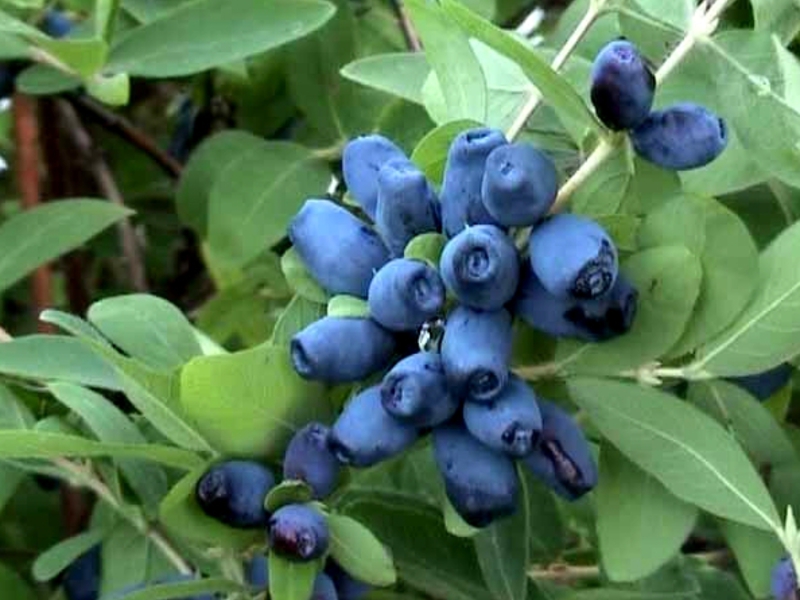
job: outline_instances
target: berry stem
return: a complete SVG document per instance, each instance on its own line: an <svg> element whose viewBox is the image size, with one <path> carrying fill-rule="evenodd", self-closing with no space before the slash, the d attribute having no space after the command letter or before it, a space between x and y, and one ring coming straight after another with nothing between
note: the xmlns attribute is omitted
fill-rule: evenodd
<svg viewBox="0 0 800 600"><path fill-rule="evenodd" d="M556 72L561 68L594 23L602 11L600 11L605 0L598 2L592 1L582 19L552 61L551 66ZM533 114L541 102L542 97L538 89L534 88L531 92L529 99L520 111L515 120L506 132L506 136L510 142L516 139L523 129L528 120Z"/></svg>

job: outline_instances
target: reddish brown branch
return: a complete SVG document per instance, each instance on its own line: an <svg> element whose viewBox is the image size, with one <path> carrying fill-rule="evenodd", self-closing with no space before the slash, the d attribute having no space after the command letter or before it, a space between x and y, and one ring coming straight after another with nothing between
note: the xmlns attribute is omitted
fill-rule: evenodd
<svg viewBox="0 0 800 600"><path fill-rule="evenodd" d="M108 164L94 145L93 141L84 127L72 105L62 100L56 100L56 108L65 128L82 160L86 163L100 191L105 197L118 206L125 207L124 199ZM130 219L126 218L118 222L117 226L123 253L130 276L131 284L134 289L145 293L148 289L145 267L139 242Z"/></svg>
<svg viewBox="0 0 800 600"><path fill-rule="evenodd" d="M14 132L16 147L16 173L18 189L22 205L25 210L35 209L41 202L40 160L38 109L35 98L16 93L13 102ZM52 306L52 276L49 265L43 265L34 271L31 280L32 307L35 314L34 318L38 321L38 316L42 311ZM38 327L41 332L52 332L54 328L50 324L38 322Z"/></svg>
<svg viewBox="0 0 800 600"><path fill-rule="evenodd" d="M164 150L149 136L122 116L109 110L96 101L88 97L80 95L74 95L69 97L73 105L100 123L103 127L116 134L146 154L158 164L170 177L179 178L183 169L183 165Z"/></svg>

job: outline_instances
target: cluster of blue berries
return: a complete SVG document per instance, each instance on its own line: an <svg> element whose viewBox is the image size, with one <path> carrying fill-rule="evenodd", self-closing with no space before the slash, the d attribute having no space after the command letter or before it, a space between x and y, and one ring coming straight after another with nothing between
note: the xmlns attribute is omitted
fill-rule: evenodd
<svg viewBox="0 0 800 600"><path fill-rule="evenodd" d="M214 465L200 478L195 489L195 497L202 510L209 516L231 527L243 529L266 529L270 551L292 562L309 562L322 558L328 551L330 537L324 508L316 502L287 502L270 513L267 508L267 497L276 484L276 479L271 469L261 463L245 460L231 460ZM283 481L301 481L307 485L312 500L321 500L330 495L336 487L340 472L340 465L329 446L330 428L320 423L309 423L294 434L287 448L283 463ZM317 574L312 600L357 600L369 592L369 586L355 579L329 558L323 571ZM248 579L253 586L262 589L268 587L268 570L262 555L250 563Z"/></svg>
<svg viewBox="0 0 800 600"><path fill-rule="evenodd" d="M558 192L558 176L551 158L530 144L509 143L500 131L481 127L461 133L450 146L440 195L397 145L377 134L353 139L344 149L343 174L350 194L374 224L374 229L347 209L329 200L309 199L290 224L289 237L310 275L331 295L349 295L364 300L367 314L361 317L328 315L303 329L291 339L291 357L295 370L304 378L331 384L359 382L383 371L382 381L355 394L331 428L328 447L340 464L367 468L404 452L424 434L432 431L434 453L449 502L467 523L480 528L516 510L518 490L517 460L563 497L576 499L594 487L598 475L588 442L566 411L539 396L510 370L513 315L549 335L599 342L627 332L636 313L637 292L619 271L617 250L605 230L593 220L570 214L548 217ZM416 258L405 254L418 236L442 234L446 242L439 257ZM518 249L509 229L532 227L525 254Z"/></svg>
<svg viewBox="0 0 800 600"><path fill-rule="evenodd" d="M705 107L692 103L679 103L662 110L652 111L656 83L656 79L635 46L627 40L621 39L607 44L596 57L592 71L591 99L600 120L608 127L617 131L628 130L635 150L639 156L659 166L673 170L686 170L701 167L713 161L727 146L727 129L724 121Z"/></svg>

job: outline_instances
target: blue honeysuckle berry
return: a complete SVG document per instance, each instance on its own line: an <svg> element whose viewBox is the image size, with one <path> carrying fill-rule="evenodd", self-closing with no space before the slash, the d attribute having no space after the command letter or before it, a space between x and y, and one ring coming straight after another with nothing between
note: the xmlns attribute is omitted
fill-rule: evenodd
<svg viewBox="0 0 800 600"><path fill-rule="evenodd" d="M341 463L356 467L368 467L397 455L411 446L418 439L418 432L414 426L397 420L383 408L381 397L381 386L377 385L366 389L355 396L347 403L332 428L330 446L334 454Z"/></svg>
<svg viewBox="0 0 800 600"><path fill-rule="evenodd" d="M725 121L705 107L692 103L680 103L664 109L652 112L642 123L631 132L631 139L637 154L646 160L666 169L677 170L689 170L704 166L716 159L726 148L728 141L728 133Z"/></svg>
<svg viewBox="0 0 800 600"><path fill-rule="evenodd" d="M435 460L444 481L446 494L454 508L467 523L475 527L485 527L497 519L513 514L517 507L519 482L514 463L511 458L480 443L461 425L451 423L435 428L433 432L433 444Z"/></svg>
<svg viewBox="0 0 800 600"><path fill-rule="evenodd" d="M291 561L298 562L308 562L324 555L329 545L329 532L326 519L322 513L312 506L301 504L290 504L282 507L275 511L269 520L268 529L268 537L271 551Z"/></svg>
<svg viewBox="0 0 800 600"><path fill-rule="evenodd" d="M290 222L288 235L297 253L313 278L330 294L344 294L366 298L374 273L389 261L389 252L377 232L344 208L330 201L311 199L306 201L301 209Z"/></svg>
<svg viewBox="0 0 800 600"><path fill-rule="evenodd" d="M232 527L247 529L264 527L267 523L269 516L263 505L266 496L275 484L275 477L269 468L255 461L237 460L230 460L213 465L198 481L195 488L195 497L198 504L206 515Z"/></svg>
<svg viewBox="0 0 800 600"><path fill-rule="evenodd" d="M532 226L547 214L556 199L558 188L558 175L553 161L544 153L532 145L516 143L497 147L488 155L482 185L482 197L483 203L490 215L502 225L508 227Z"/></svg>
<svg viewBox="0 0 800 600"><path fill-rule="evenodd" d="M626 40L615 40L606 45L597 55L592 67L590 96L598 116L605 125L614 130L634 129L647 118L652 106L655 92L656 80L635 45Z"/></svg>
<svg viewBox="0 0 800 600"><path fill-rule="evenodd" d="M512 342L512 320L508 312L504 310L490 312L478 311L460 305L448 315L442 342L441 354L447 381L453 395L478 402L488 402L498 395L505 386L508 376Z"/></svg>
<svg viewBox="0 0 800 600"><path fill-rule="evenodd" d="M491 225L476 225L465 229L447 242L440 259L440 267L442 278L447 287L456 297L460 303L471 308L490 311L501 309L514 296L518 283L520 262L517 250L509 236L499 228Z"/></svg>
<svg viewBox="0 0 800 600"><path fill-rule="evenodd" d="M344 148L342 165L344 181L350 193L370 219L375 220L377 212L379 193L378 175L381 168L390 161L408 161L405 153L390 140L382 136L374 134L357 137L350 140Z"/></svg>
<svg viewBox="0 0 800 600"><path fill-rule="evenodd" d="M291 361L296 372L305 379L330 383L343 383L361 380L388 366L396 346L393 335L370 318L325 317L307 326L293 337L290 343Z"/></svg>

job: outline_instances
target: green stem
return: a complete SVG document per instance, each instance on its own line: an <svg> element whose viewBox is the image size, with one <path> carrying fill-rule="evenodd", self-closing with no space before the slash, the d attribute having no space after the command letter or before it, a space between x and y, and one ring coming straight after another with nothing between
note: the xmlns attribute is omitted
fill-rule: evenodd
<svg viewBox="0 0 800 600"><path fill-rule="evenodd" d="M92 491L100 499L126 520L144 536L148 537L151 541L176 568L180 573L187 574L193 573L192 568L167 538L157 529L148 524L146 520L139 515L127 509L106 484L94 474L90 468L81 466L72 461L61 458L57 458L51 461L77 483Z"/></svg>

